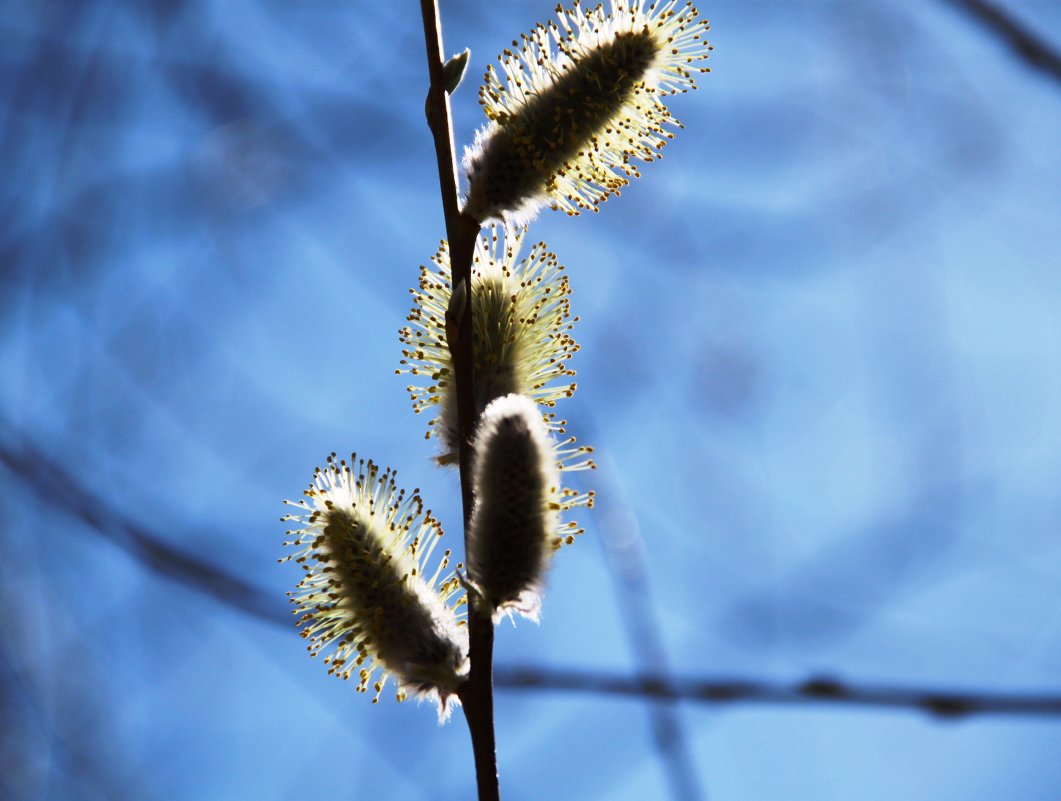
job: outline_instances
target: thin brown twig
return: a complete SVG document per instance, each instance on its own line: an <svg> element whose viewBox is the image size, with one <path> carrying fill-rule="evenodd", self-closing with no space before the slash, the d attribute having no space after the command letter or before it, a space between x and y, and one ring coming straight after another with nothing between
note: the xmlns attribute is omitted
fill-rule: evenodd
<svg viewBox="0 0 1061 801"><path fill-rule="evenodd" d="M473 503L472 485L471 442L475 426L473 329L472 314L473 302L471 264L481 224L460 212L456 162L449 99L445 84L442 31L437 0L421 0L421 6L430 81L426 112L434 142L450 255L452 290L456 297L463 285L464 303L447 311L446 330L453 368L452 380L457 398L460 472L464 525L467 534ZM475 593L469 593L469 679L458 691L472 739L479 801L499 801L499 794L493 709L492 662L494 631L491 617L477 614Z"/></svg>

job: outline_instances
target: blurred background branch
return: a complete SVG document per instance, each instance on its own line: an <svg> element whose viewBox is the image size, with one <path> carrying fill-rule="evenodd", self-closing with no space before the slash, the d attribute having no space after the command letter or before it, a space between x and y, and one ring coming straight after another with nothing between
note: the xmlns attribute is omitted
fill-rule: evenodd
<svg viewBox="0 0 1061 801"><path fill-rule="evenodd" d="M743 703L789 705L840 705L890 708L898 710L919 711L950 720L980 714L1051 716L1061 715L1061 695L965 693L942 689L908 688L868 685L825 677L818 677L792 683L762 682L738 678L730 680L675 679L659 676L628 677L603 672L508 666L497 670L495 681L499 687L512 690L541 690L578 692L670 701L678 700L728 706Z"/></svg>
<svg viewBox="0 0 1061 801"><path fill-rule="evenodd" d="M1030 67L1061 83L1061 54L1047 39L1031 27L1019 21L1015 15L989 0L947 0L953 5L978 22L982 27L999 40L1015 55Z"/></svg>
<svg viewBox="0 0 1061 801"><path fill-rule="evenodd" d="M0 462L32 492L38 503L60 511L83 523L105 540L125 551L148 570L192 589L248 615L273 623L291 621L282 614L283 607L276 598L236 575L190 552L171 544L163 533L129 519L103 497L90 491L58 461L48 458L43 452L23 443L18 443L0 429Z"/></svg>
<svg viewBox="0 0 1061 801"><path fill-rule="evenodd" d="M642 681L649 684L651 677L661 678L669 684L670 662L662 636L658 614L650 588L645 556L645 546L635 512L618 483L614 462L607 452L598 448L596 457L597 469L586 482L595 485L598 499L593 509L595 526L612 582L616 605L620 610L629 652ZM673 801L696 801L707 797L703 788L706 781L695 766L685 725L674 699L657 696L648 709L653 739ZM589 408L583 404L578 415L593 442L594 419ZM503 687L520 687L503 678L497 685ZM512 671L506 671L505 675L512 679Z"/></svg>
<svg viewBox="0 0 1061 801"><path fill-rule="evenodd" d="M1061 694L1007 694L880 686L820 677L793 683L764 682L740 678L717 680L671 677L665 667L662 645L646 633L652 626L650 606L630 619L645 656L639 660L639 675L631 677L600 671L556 669L524 666L502 666L495 669L495 686L508 690L546 690L635 697L651 703L655 740L667 764L686 771L682 730L673 702L680 701L732 706L739 703L872 706L924 712L950 719L980 714L1061 716ZM163 533L126 518L100 497L91 493L58 463L24 443L14 447L8 439L0 444L0 462L43 504L49 505L80 521L154 573L196 591L243 614L296 631L291 619L266 592L233 574L167 542ZM627 593L633 604L643 603L648 595L637 554L640 547L635 521L618 519L630 511L619 505L606 521L611 531L604 544L621 593ZM691 784L671 790L676 798L691 798L702 792L695 774L690 775ZM606 461L601 487L603 497L615 496Z"/></svg>
<svg viewBox="0 0 1061 801"><path fill-rule="evenodd" d="M807 797L819 801L1056 800L1061 660L1061 324L1057 187L1061 184L1061 105L1055 92L1061 4L1041 0L704 3L697 3L715 27L713 73L674 109L687 128L645 180L591 218L537 224L570 273L579 325L577 436L612 459L584 539L553 566L545 626L499 633L507 773L517 794L615 801L679 798L683 772L719 801ZM407 290L438 245L438 195L425 180L436 160L423 129L422 34L401 4L110 1L9 3L0 22L0 218L0 497L0 725L0 794L4 801L323 797L343 785L391 801L467 799L466 739L388 696L371 713L350 689L305 664L283 596L293 577L280 566L282 498L296 496L324 453L352 449L402 470L455 536L454 478L429 465L400 380L380 380L400 355L392 334L408 310ZM445 4L450 47L472 49L470 72L453 105L456 142L467 144L482 121L473 79L507 41L497 35L546 20L551 4Z"/></svg>

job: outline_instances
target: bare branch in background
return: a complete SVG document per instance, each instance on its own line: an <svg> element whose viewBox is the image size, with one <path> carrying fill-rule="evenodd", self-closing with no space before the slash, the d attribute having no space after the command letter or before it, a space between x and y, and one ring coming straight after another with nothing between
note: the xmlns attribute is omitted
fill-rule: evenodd
<svg viewBox="0 0 1061 801"><path fill-rule="evenodd" d="M653 675L666 677L669 671L666 649L659 633L659 623L650 591L644 557L644 544L636 514L615 480L612 460L598 448L598 469L594 479L599 495L594 511L597 532L605 554L605 561L614 586L616 599L633 658L642 677ZM672 797L677 801L697 801L706 797L689 746L685 727L673 699L658 697L649 710L655 746L663 762ZM584 409L581 415L590 418Z"/></svg>
<svg viewBox="0 0 1061 801"><path fill-rule="evenodd" d="M13 446L7 440L0 442L0 464L6 465L37 497L44 506L60 510L83 523L112 543L120 547L149 569L254 617L271 622L290 624L290 618L283 615L281 606L267 593L235 575L167 542L161 534L131 520L103 498L83 486L73 473L29 445Z"/></svg>
<svg viewBox="0 0 1061 801"><path fill-rule="evenodd" d="M996 37L1005 43L1014 54L1028 65L1061 83L1061 55L1043 38L1035 31L1018 21L1010 14L987 0L948 0L954 5L976 20Z"/></svg>
<svg viewBox="0 0 1061 801"><path fill-rule="evenodd" d="M614 673L512 666L495 668L494 685L509 690L555 690L590 694L619 695L659 703L689 702L733 705L738 704L799 705L843 704L919 711L950 719L983 714L1061 717L1061 694L958 693L946 690L875 686L820 677L789 684L746 680L673 679L657 671L644 671L640 677L626 677ZM4 465L45 505L74 517L123 550L148 569L246 615L296 632L289 619L265 591L168 543L161 534L132 521L78 483L73 475L29 446L14 448L0 441L0 464Z"/></svg>
<svg viewBox="0 0 1061 801"><path fill-rule="evenodd" d="M828 705L837 704L921 711L940 718L954 719L976 714L1051 716L1061 715L1061 695L957 693L945 690L858 685L826 677L813 678L793 684L749 681L741 679L711 681L691 679L674 680L649 676L634 678L600 672L554 669L508 667L495 670L495 686L512 690L540 689L624 696L640 699L664 699L716 704L752 703L778 705Z"/></svg>

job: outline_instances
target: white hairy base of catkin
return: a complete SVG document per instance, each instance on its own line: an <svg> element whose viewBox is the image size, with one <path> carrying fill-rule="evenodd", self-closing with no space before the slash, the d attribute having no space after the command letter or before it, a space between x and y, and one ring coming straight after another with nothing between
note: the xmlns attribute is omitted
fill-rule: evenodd
<svg viewBox="0 0 1061 801"><path fill-rule="evenodd" d="M482 415L475 443L474 489L476 498L468 536L468 576L496 620L513 611L537 621L545 572L553 549L552 541L558 525L560 484L554 444L541 413L534 401L522 395L510 394L492 401Z"/></svg>

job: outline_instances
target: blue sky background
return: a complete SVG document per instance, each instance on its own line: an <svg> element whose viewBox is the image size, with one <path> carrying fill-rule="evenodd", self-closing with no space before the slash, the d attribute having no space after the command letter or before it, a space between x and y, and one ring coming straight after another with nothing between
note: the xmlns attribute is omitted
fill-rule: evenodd
<svg viewBox="0 0 1061 801"><path fill-rule="evenodd" d="M0 20L0 491L6 507L0 525L0 796L2 800L471 799L470 749L462 719L439 729L432 710L387 699L374 707L311 660L282 616L296 570L280 565L282 498L297 497L326 453L353 451L397 468L405 486L417 486L459 544L456 476L436 469L396 368L409 291L443 233L432 146L423 118L426 70L417 4L250 0L11 2ZM671 106L687 128L622 196L578 220L544 212L531 228L569 267L577 325L579 393L562 411L581 440L599 447L601 501L584 537L555 561L541 624L499 629L496 663L625 674L664 664L678 677L788 682L824 675L859 684L999 692L1061 692L1061 84L1023 63L952 2L715 2L699 6L713 24L713 72ZM1054 801L1061 793L1061 719L980 716L947 722L913 711L801 705L682 705L676 712L700 794L676 794L643 701L574 693L498 690L497 727L505 799L916 801ZM469 80L453 98L458 142L469 142L482 119L474 92L483 68L512 39L552 13L552 2L442 3L447 50L473 49ZM1046 0L1005 3L1015 17L1061 48L1061 5ZM174 556L190 552L246 583L221 599L200 590L215 579ZM657 637L631 636L632 610L647 616Z"/></svg>

